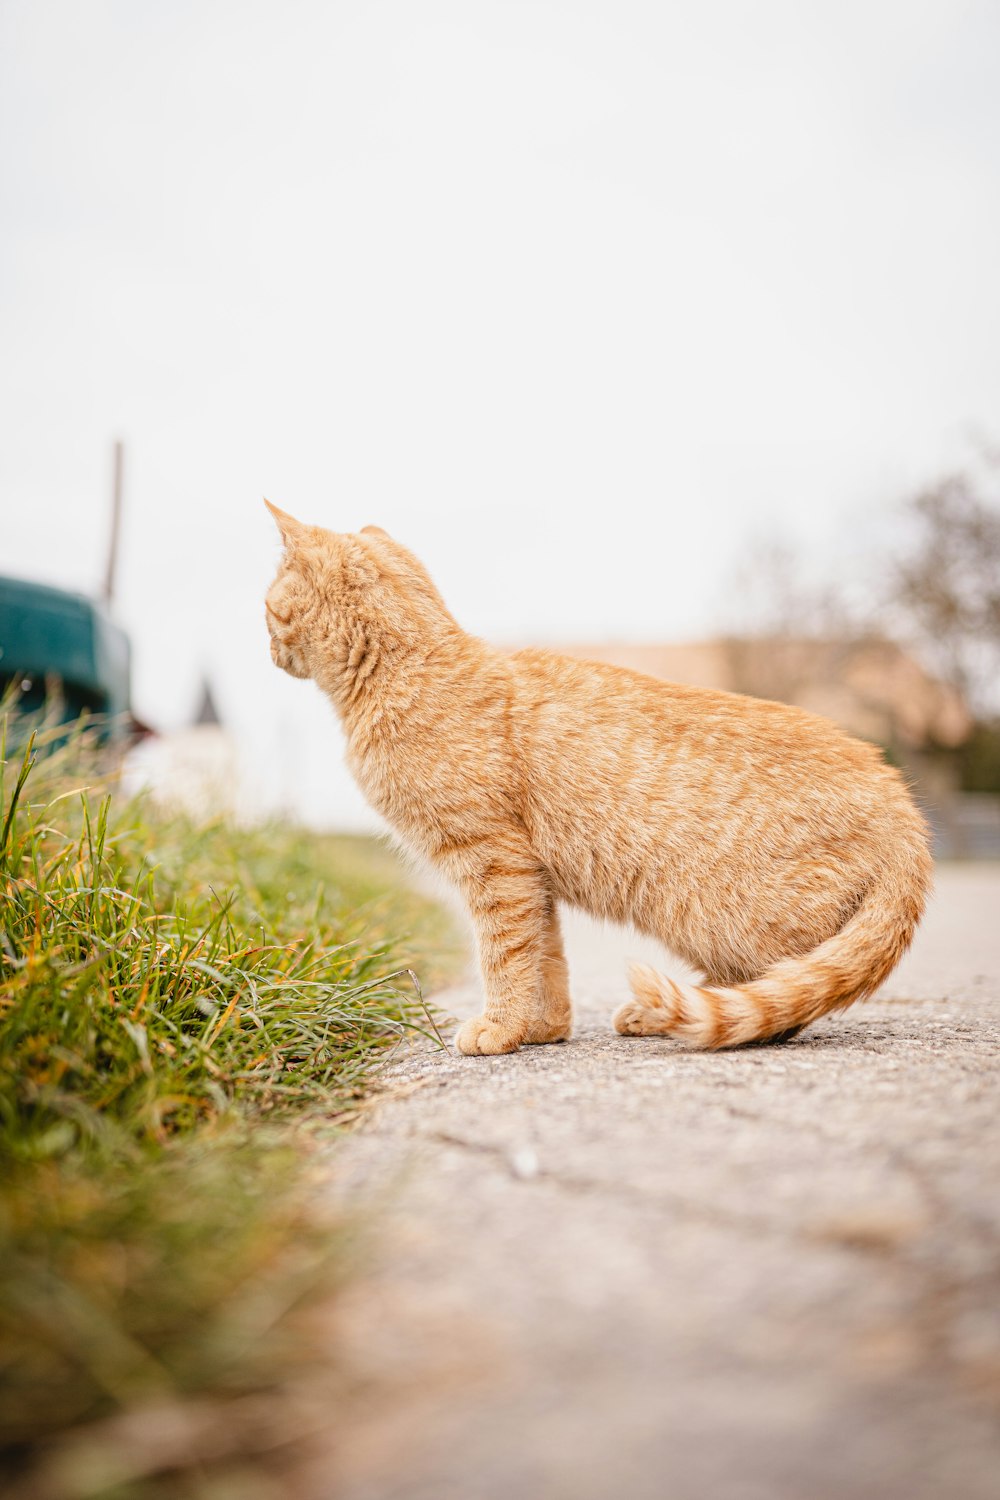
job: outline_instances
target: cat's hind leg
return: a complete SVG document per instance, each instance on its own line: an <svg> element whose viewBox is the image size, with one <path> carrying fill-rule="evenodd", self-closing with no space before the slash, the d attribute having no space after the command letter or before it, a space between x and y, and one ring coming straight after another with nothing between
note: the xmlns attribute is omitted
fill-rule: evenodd
<svg viewBox="0 0 1000 1500"><path fill-rule="evenodd" d="M656 988L648 985L641 985L631 999L618 1008L612 1019L615 1030L621 1035L638 1036L669 1035L674 1029L676 1024L676 1014L665 1006ZM705 977L703 982L707 985L725 986L736 981L738 977L727 972Z"/></svg>
<svg viewBox="0 0 1000 1500"><path fill-rule="evenodd" d="M644 982L642 968L633 967L632 977L635 995L614 1013L613 1022L616 1031L622 1035L635 1036L668 1035L677 1032L678 1018L676 1009L664 1003L661 984ZM705 974L702 984L711 992L724 995L733 985L748 982L748 976L741 971L727 971L722 973ZM739 1047L755 1047L782 1044L792 1040L803 1028L803 1022L771 1035L734 1044ZM701 989L695 987L684 991L678 990L678 996L693 996L696 1000L701 994Z"/></svg>
<svg viewBox="0 0 1000 1500"><path fill-rule="evenodd" d="M648 1036L669 1034L673 1028L674 1018L662 1004L651 1000L649 1005L634 997L625 1003L614 1013L613 1024L616 1031L620 1034L628 1036Z"/></svg>
<svg viewBox="0 0 1000 1500"><path fill-rule="evenodd" d="M568 1039L572 1026L572 1007L569 990L569 976L562 941L556 904L552 897L547 915L537 1012L524 1039L524 1043L539 1044L559 1042Z"/></svg>

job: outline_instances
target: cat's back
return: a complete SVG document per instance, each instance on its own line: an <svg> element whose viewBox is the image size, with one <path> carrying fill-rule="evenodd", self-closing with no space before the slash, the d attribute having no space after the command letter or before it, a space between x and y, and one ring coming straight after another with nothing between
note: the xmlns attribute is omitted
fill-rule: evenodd
<svg viewBox="0 0 1000 1500"><path fill-rule="evenodd" d="M695 755L709 763L715 755L725 760L750 755L756 764L803 759L816 770L825 764L875 768L882 762L877 748L850 737L830 720L795 706L734 693L670 682L611 664L578 659L553 651L531 648L511 654L516 722L525 745L535 748L580 746L593 753L603 747L622 752L651 748L658 754Z"/></svg>
<svg viewBox="0 0 1000 1500"><path fill-rule="evenodd" d="M512 656L512 725L519 760L525 823L563 898L616 920L633 920L643 931L678 930L679 912L726 896L729 921L760 908L762 890L770 893L770 921L785 943L783 910L810 890L834 929L843 905L863 886L885 840L904 839L923 849L923 826L902 779L874 746L853 739L828 720L788 705L660 681L636 672L530 649ZM810 945L802 933L791 944Z"/></svg>
<svg viewBox="0 0 1000 1500"><path fill-rule="evenodd" d="M616 825L633 818L648 821L653 809L673 825L714 833L738 821L754 829L780 828L792 839L796 825L824 825L834 836L854 835L874 820L885 828L898 819L920 822L905 783L875 745L853 739L831 721L793 706L662 681L630 670L533 649L513 654L511 718L529 810L562 826L603 822L612 810Z"/></svg>

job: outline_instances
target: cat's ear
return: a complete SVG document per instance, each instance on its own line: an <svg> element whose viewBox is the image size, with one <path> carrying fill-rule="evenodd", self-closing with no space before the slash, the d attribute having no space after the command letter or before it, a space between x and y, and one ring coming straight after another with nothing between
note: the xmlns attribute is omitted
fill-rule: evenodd
<svg viewBox="0 0 1000 1500"><path fill-rule="evenodd" d="M303 524L264 498L264 503L274 518L286 546L292 546L304 536L306 528Z"/></svg>
<svg viewBox="0 0 1000 1500"><path fill-rule="evenodd" d="M378 525L366 525L361 528L361 535L373 535L387 540L391 540L386 531Z"/></svg>

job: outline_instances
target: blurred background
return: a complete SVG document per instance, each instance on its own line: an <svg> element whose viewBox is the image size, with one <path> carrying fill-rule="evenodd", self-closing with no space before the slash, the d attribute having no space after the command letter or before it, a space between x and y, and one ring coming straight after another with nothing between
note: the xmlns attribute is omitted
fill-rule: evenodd
<svg viewBox="0 0 1000 1500"><path fill-rule="evenodd" d="M378 522L419 553L465 627L501 643L550 642L677 678L800 701L883 743L917 777L944 853L1000 854L1000 91L996 86L1000 12L989 0L881 0L809 7L791 3L401 3L136 3L5 0L0 9L0 570L8 579L1 674L35 689L48 664L17 655L25 579L107 602L131 649L131 712L146 732L136 773L230 800L244 816L278 810L321 828L373 826L342 765L339 729L317 690L273 670L261 605L279 550L262 494L306 520L343 531ZM110 574L116 472L121 520Z"/></svg>

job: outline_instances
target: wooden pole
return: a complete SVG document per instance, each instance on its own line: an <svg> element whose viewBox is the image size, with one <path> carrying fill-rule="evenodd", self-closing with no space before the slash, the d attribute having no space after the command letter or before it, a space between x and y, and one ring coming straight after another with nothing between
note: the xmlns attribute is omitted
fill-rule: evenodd
<svg viewBox="0 0 1000 1500"><path fill-rule="evenodd" d="M121 520L123 481L123 444L121 440L115 440L114 448L112 510L111 530L107 566L103 594L104 602L110 606L113 599L116 574Z"/></svg>

